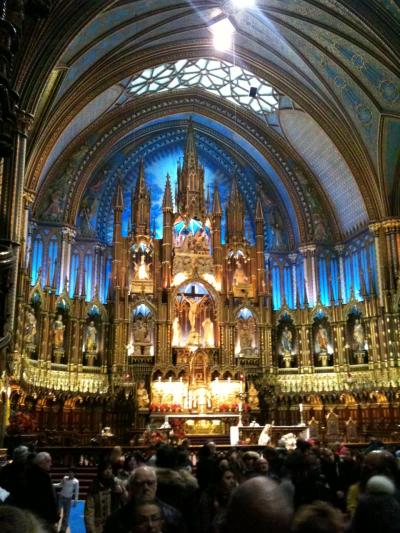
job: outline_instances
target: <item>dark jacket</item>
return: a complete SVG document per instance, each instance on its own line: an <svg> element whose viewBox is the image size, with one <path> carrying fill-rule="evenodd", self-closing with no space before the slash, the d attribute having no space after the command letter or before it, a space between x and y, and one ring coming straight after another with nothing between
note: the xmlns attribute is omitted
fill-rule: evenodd
<svg viewBox="0 0 400 533"><path fill-rule="evenodd" d="M134 502L131 501L123 507L112 514L107 520L104 528L103 533L131 533L134 527L133 520L133 514L131 509ZM160 500L156 500L161 509L164 521L163 533L186 533L186 528L181 513L176 509Z"/></svg>

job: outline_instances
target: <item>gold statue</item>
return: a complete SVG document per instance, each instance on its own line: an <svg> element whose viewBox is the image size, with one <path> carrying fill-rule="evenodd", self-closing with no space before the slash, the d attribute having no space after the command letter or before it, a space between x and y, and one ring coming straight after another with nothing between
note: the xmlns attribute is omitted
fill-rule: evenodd
<svg viewBox="0 0 400 533"><path fill-rule="evenodd" d="M248 391L248 403L252 411L253 410L259 409L259 403L258 392L253 383L250 383L250 385Z"/></svg>
<svg viewBox="0 0 400 533"><path fill-rule="evenodd" d="M143 381L138 382L137 393L137 403L138 409L147 409L149 406L149 397Z"/></svg>
<svg viewBox="0 0 400 533"><path fill-rule="evenodd" d="M175 318L172 325L172 346L181 346L182 336L182 331L178 316L177 318L176 316Z"/></svg>
<svg viewBox="0 0 400 533"><path fill-rule="evenodd" d="M54 348L63 348L64 338L64 334L65 326L62 320L62 316L63 315L59 314L54 322L53 329Z"/></svg>
<svg viewBox="0 0 400 533"><path fill-rule="evenodd" d="M213 323L209 317L207 317L202 323L202 324L204 335L203 340L204 338L204 343L205 347L214 347L214 327Z"/></svg>

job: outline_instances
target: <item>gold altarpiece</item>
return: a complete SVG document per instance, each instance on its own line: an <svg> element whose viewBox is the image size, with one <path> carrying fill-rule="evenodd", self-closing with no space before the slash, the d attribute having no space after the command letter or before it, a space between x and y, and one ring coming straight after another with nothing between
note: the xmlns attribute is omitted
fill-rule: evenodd
<svg viewBox="0 0 400 533"><path fill-rule="evenodd" d="M123 193L119 184L113 203L114 225L112 264L107 303L101 303L96 288L90 303L77 289L71 298L67 281L62 293L58 295L49 277L44 284L41 275L33 288L28 271L20 271L17 322L13 359L14 391L21 406L28 400L35 408L42 428L46 425L49 413L58 405L57 426L73 428L111 426L116 434L121 434L126 425L143 429L151 417L180 416L190 420L199 420L199 431L224 418L235 424L245 412L256 418L262 410L261 422L274 418L278 424L294 424L299 422L299 404L304 405L304 416L322 426L325 422L321 399L326 395L327 408L337 410L350 429L356 418L363 429L382 414L393 423L400 418L400 403L396 389L400 382L399 366L398 311L399 292L363 295L364 301L355 300L353 293L348 303L325 307L317 300L312 308L307 301L291 310L284 301L280 311L272 311L271 272L266 271L263 206L259 197L254 214L255 245L245 239L245 206L235 177L227 204L223 212L217 186L213 191L212 202L205 202L204 171L198 160L193 129L190 124L183 163L177 167L177 189L173 197L169 175L166 180L163 202L163 237L157 240L150 230L151 197L146 182L143 161L132 197L131 230L127 238L122 236ZM77 406L93 406L93 416L84 411L74 418L65 404ZM305 267L312 265L315 246L302 249ZM74 237L74 230L67 228L62 233L66 251ZM387 224L371 228L378 240L384 238ZM378 386L386 400L378 401L371 394ZM226 219L225 243L220 233L223 215ZM349 405L342 392L350 392L354 401ZM96 401L103 406L96 416Z"/></svg>

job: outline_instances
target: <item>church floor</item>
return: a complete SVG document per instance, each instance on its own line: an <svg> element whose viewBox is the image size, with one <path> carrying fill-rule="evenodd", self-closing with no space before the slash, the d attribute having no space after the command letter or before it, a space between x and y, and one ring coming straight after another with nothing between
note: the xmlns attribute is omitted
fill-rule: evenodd
<svg viewBox="0 0 400 533"><path fill-rule="evenodd" d="M72 506L71 509L69 524L71 526L67 529L67 533L87 533L84 524L84 500L79 500L76 506Z"/></svg>

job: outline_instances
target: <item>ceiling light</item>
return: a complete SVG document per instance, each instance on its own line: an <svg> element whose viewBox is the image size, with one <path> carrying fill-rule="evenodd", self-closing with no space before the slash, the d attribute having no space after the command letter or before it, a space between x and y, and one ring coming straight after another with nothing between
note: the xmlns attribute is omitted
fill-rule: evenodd
<svg viewBox="0 0 400 533"><path fill-rule="evenodd" d="M232 0L232 3L236 8L241 9L250 8L255 6L255 0Z"/></svg>
<svg viewBox="0 0 400 533"><path fill-rule="evenodd" d="M235 31L234 27L228 18L223 18L225 19L220 20L209 27L210 30L213 34L214 45L216 49L221 51L225 51L231 48L232 44L232 36Z"/></svg>

